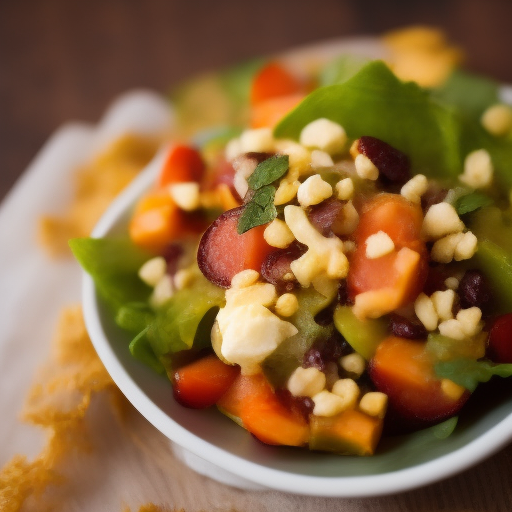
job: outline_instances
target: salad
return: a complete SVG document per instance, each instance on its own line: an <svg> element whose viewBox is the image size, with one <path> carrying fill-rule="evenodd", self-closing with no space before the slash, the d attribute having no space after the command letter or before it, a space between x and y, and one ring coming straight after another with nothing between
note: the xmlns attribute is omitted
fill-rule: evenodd
<svg viewBox="0 0 512 512"><path fill-rule="evenodd" d="M258 63L250 74L248 107L252 117L248 128L223 127L170 143L156 183L134 206L123 237L103 239L76 239L69 242L77 259L94 278L99 293L110 306L117 324L131 334L130 352L137 359L169 377L175 399L186 408L216 407L262 442L354 455L374 455L382 435L413 431L440 424L452 429L475 389L495 376L512 377L512 109L499 101L497 84L457 70L437 86L424 87L400 80L384 62L345 58L329 63L321 73L305 81L277 61Z"/></svg>

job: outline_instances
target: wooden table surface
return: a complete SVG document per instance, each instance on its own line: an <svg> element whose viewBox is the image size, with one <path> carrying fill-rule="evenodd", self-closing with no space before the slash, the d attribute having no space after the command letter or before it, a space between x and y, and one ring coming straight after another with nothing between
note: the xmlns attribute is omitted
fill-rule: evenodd
<svg viewBox="0 0 512 512"><path fill-rule="evenodd" d="M0 200L3 198L46 140L61 124L70 120L97 121L111 101L124 91L141 86L163 91L184 79L200 72L232 64L263 54L271 54L299 45L330 38L360 35L379 35L388 30L414 24L425 24L443 29L451 40L466 51L468 69L512 84L512 0L432 0L425 2L410 0L314 0L203 1L151 0L43 0L0 0ZM500 482L507 482L511 479L503 474L511 471L512 451L510 447L468 472L426 489L378 501L346 501L343 510L394 510L479 510L489 510L490 495L497 496L496 510L509 510L507 503L511 498L510 486L500 486ZM480 485L488 490L482 498ZM458 509L458 495L464 505ZM273 497L266 502L271 507ZM498 467L499 479L494 477Z"/></svg>
<svg viewBox="0 0 512 512"><path fill-rule="evenodd" d="M137 86L145 86L163 91L182 80L199 72L235 63L256 56L280 51L297 45L328 38L380 33L395 28L412 24L428 24L444 29L452 41L467 51L467 66L474 71L488 74L500 80L512 82L512 29L512 3L508 0L432 0L425 2L410 0L344 0L262 0L251 2L224 0L208 1L136 0L47 0L39 2L27 0L1 0L0 5L0 199L4 196L48 137L59 125L71 119L97 121L111 100L124 91Z"/></svg>

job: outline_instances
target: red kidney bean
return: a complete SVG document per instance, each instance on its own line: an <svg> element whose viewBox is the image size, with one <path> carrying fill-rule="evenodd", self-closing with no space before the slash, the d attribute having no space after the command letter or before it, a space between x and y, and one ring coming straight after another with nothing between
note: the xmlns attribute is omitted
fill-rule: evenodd
<svg viewBox="0 0 512 512"><path fill-rule="evenodd" d="M358 147L358 151L369 158L379 171L380 178L391 183L402 185L410 179L410 162L408 157L402 152L383 141L377 138L369 136L362 136L359 140Z"/></svg>
<svg viewBox="0 0 512 512"><path fill-rule="evenodd" d="M423 325L412 321L404 317L397 314L393 314L390 318L390 330L395 336L410 339L417 339L426 338L427 332Z"/></svg>
<svg viewBox="0 0 512 512"><path fill-rule="evenodd" d="M474 269L466 271L459 284L458 291L462 308L467 308L476 306L483 310L488 306L492 299L491 291L487 281L483 274L479 271Z"/></svg>

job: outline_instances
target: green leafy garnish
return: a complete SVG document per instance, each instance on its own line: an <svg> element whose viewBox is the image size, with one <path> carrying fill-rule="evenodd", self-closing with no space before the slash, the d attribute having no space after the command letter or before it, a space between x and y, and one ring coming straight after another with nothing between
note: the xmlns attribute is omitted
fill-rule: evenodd
<svg viewBox="0 0 512 512"><path fill-rule="evenodd" d="M464 195L457 199L455 206L458 214L463 215L475 211L480 208L492 205L493 201L490 197L480 192L474 192Z"/></svg>
<svg viewBox="0 0 512 512"><path fill-rule="evenodd" d="M325 86L342 83L357 73L363 66L369 62L369 58L355 55L342 55L342 56L333 60L326 65L320 74L319 79L321 86Z"/></svg>
<svg viewBox="0 0 512 512"><path fill-rule="evenodd" d="M444 361L438 362L435 366L435 371L438 377L449 379L472 392L474 391L479 383L489 381L492 376L508 377L512 376L512 364L495 364L488 361L480 361L464 358L451 361Z"/></svg>
<svg viewBox="0 0 512 512"><path fill-rule="evenodd" d="M256 168L247 180L250 190L254 191L253 196L245 206L237 225L237 230L238 234L242 234L255 227L273 221L277 216L277 211L274 204L274 200L276 189L272 184L286 173L289 167L289 159L288 155L275 155L258 164Z"/></svg>
<svg viewBox="0 0 512 512"><path fill-rule="evenodd" d="M247 183L252 190L258 190L264 186L269 185L286 174L289 167L289 155L275 155L259 163L253 172L248 178Z"/></svg>
<svg viewBox="0 0 512 512"><path fill-rule="evenodd" d="M238 221L237 230L238 234L243 234L254 227L268 223L275 219L277 215L277 211L274 204L274 200L276 189L271 185L266 185L255 192L251 200L246 205Z"/></svg>
<svg viewBox="0 0 512 512"><path fill-rule="evenodd" d="M154 319L154 312L146 302L136 302L134 303L129 303L120 307L117 312L115 319L117 325L123 329L131 332L138 333L145 329Z"/></svg>

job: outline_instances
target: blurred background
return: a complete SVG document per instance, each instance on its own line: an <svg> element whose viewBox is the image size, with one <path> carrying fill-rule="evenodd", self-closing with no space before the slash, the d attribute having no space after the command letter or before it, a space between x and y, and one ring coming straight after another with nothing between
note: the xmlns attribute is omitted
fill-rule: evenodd
<svg viewBox="0 0 512 512"><path fill-rule="evenodd" d="M410 0L259 0L255 2L227 0L145 0L0 0L0 201L53 131L68 120L97 121L111 101L122 92L135 87L147 87L165 92L183 80L202 72L230 65L254 57L282 51L295 46L326 39L364 35L379 35L393 29L416 24L432 26L444 30L450 41L465 51L465 68L512 84L512 29L512 2L508 0L430 0L426 2Z"/></svg>

